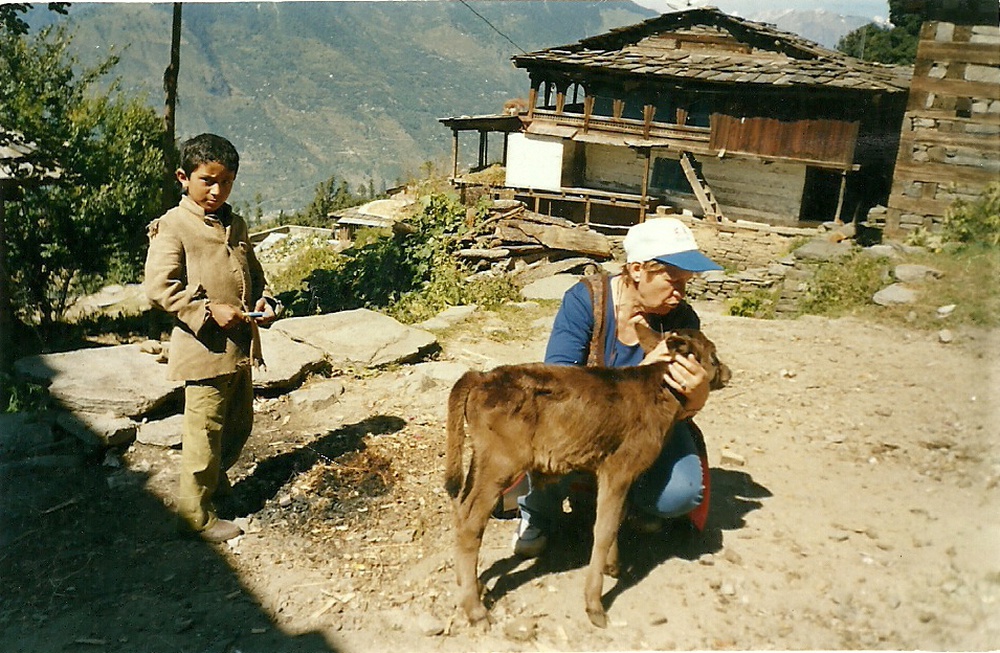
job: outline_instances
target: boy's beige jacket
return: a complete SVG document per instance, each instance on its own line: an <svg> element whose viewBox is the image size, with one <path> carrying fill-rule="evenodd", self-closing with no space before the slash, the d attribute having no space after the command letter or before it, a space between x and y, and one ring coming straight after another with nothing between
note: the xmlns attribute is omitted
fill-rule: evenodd
<svg viewBox="0 0 1000 653"><path fill-rule="evenodd" d="M201 380L234 372L238 366L250 364L252 354L259 361L259 348L253 347L254 335L250 322L225 331L210 319L207 307L210 302L225 303L250 311L265 291L264 272L254 253L245 221L226 205L223 210L232 216L229 226L210 215L185 195L178 206L149 224L150 243L145 266L144 290L153 305L175 315L176 323L171 336L168 361L168 377L177 380Z"/></svg>

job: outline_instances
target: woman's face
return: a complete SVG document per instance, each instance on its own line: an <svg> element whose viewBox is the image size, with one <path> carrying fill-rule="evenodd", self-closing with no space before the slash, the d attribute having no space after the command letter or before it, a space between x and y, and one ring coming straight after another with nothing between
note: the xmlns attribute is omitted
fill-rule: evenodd
<svg viewBox="0 0 1000 653"><path fill-rule="evenodd" d="M630 263L629 272L637 283L637 289L640 305L643 311L650 314L665 315L675 308L684 299L686 292L686 284L695 274L666 264L662 270L644 270L641 263Z"/></svg>

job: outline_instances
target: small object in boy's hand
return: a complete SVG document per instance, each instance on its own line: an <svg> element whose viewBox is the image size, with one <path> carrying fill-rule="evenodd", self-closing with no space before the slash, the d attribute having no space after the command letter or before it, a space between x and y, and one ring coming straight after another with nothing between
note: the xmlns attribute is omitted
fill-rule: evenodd
<svg viewBox="0 0 1000 653"><path fill-rule="evenodd" d="M265 313L263 312L249 312L245 314L249 318L260 318L264 317Z"/></svg>

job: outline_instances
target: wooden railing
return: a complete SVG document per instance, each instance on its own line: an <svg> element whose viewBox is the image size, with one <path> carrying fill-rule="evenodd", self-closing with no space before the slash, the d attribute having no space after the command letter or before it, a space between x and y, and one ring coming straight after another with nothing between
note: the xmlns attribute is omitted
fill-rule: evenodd
<svg viewBox="0 0 1000 653"><path fill-rule="evenodd" d="M666 140L689 143L695 149L707 149L710 139L711 129L707 127L699 127L658 122L648 122L641 120L593 115L586 117L582 114L561 113L551 110L535 108L533 112L533 119L553 123L560 126L575 127L586 133L598 133L612 135L624 135L633 137L639 140Z"/></svg>

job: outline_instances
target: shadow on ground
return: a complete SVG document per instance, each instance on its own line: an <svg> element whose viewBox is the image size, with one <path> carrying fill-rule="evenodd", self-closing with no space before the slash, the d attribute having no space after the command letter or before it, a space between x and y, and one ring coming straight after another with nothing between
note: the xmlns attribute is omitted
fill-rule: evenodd
<svg viewBox="0 0 1000 653"><path fill-rule="evenodd" d="M756 482L745 472L714 468L710 470L712 493L709 517L704 531L698 533L686 518L672 521L665 532L651 534L637 533L624 525L619 535L621 576L603 596L604 608L609 608L617 598L646 578L656 567L672 557L695 561L702 556L722 550L724 532L743 528L747 513L762 507L762 499L772 496L769 490ZM513 555L496 561L480 575L484 586L496 577L496 582L483 599L488 609L507 594L536 579L552 574L586 567L591 555L593 517L574 518L568 513L564 526L550 535L546 552L527 567L518 570L523 561Z"/></svg>
<svg viewBox="0 0 1000 653"><path fill-rule="evenodd" d="M241 582L222 554L226 545L210 545L195 538L178 536L175 516L145 488L149 475L114 465L118 458L84 446L81 440L65 434L45 454L0 461L0 650L29 653L84 649L112 652L289 653L330 653L339 650L319 632L294 635L283 631ZM277 481L324 455L333 455L359 445L364 433L394 426L384 421L378 424L361 424L332 433L328 439L259 466L260 478L251 477L240 484L254 506L277 491Z"/></svg>

